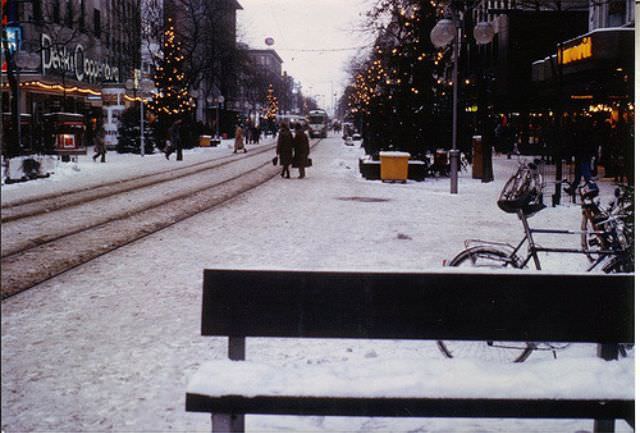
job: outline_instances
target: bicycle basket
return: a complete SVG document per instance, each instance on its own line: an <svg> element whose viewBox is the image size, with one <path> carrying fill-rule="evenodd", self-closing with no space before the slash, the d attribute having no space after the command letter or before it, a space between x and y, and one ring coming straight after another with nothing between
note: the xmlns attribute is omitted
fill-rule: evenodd
<svg viewBox="0 0 640 433"><path fill-rule="evenodd" d="M545 206L542 202L542 189L538 175L531 167L522 165L518 170L506 183L498 199L497 203L500 209L508 213L517 213L521 210L525 216L530 216L543 209Z"/></svg>

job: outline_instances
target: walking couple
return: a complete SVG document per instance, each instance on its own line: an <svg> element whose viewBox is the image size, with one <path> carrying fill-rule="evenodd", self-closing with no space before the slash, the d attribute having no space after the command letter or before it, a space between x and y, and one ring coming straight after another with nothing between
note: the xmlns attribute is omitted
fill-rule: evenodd
<svg viewBox="0 0 640 433"><path fill-rule="evenodd" d="M282 167L281 176L283 177L290 178L289 166L297 167L299 171L299 178L305 178L305 169L307 165L309 153L309 140L301 125L298 122L295 126L295 136L292 135L286 123L284 121L280 126L277 144L276 153L279 158Z"/></svg>

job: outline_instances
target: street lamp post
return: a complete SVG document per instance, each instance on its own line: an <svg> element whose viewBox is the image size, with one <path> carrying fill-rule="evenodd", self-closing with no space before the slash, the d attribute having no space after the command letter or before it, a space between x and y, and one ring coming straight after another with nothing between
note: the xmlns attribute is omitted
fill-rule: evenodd
<svg viewBox="0 0 640 433"><path fill-rule="evenodd" d="M128 79L125 83L125 87L130 90L133 90L135 100L139 91L140 95L140 154L143 158L145 154L144 147L144 108L145 96L153 87L154 83L150 80L146 78L140 79L141 71L136 69L134 72L134 79Z"/></svg>
<svg viewBox="0 0 640 433"><path fill-rule="evenodd" d="M445 46L452 42L453 58L453 65L452 78L453 82L452 119L452 142L450 154L450 194L458 194L458 167L460 151L457 146L458 82L458 55L460 34L463 30L459 17L459 12L452 3L449 8L452 19L441 19L432 30L430 34L431 41L436 47L440 48ZM494 33L491 24L484 22L479 22L474 29L474 38L478 44L488 44L493 38Z"/></svg>
<svg viewBox="0 0 640 433"><path fill-rule="evenodd" d="M220 141L220 109L225 100L223 96L221 95L216 98L216 139L219 143Z"/></svg>

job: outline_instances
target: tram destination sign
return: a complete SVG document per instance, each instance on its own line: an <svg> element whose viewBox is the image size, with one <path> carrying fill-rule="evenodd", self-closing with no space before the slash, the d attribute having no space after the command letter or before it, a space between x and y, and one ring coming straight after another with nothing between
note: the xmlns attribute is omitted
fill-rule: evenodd
<svg viewBox="0 0 640 433"><path fill-rule="evenodd" d="M41 37L42 55L42 72L43 76L53 73L58 74L70 74L78 81L90 83L99 83L105 81L112 81L116 82L120 81L119 68L104 61L98 60L87 56L85 47L79 43L72 49L68 49L67 46L57 46L48 34L42 33Z"/></svg>

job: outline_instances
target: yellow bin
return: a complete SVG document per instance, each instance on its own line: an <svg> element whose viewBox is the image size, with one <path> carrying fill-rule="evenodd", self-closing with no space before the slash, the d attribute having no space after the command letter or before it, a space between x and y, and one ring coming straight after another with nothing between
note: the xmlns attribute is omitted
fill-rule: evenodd
<svg viewBox="0 0 640 433"><path fill-rule="evenodd" d="M211 136L209 135L200 135L199 140L199 146L202 147L209 147L211 142Z"/></svg>
<svg viewBox="0 0 640 433"><path fill-rule="evenodd" d="M408 163L410 156L410 154L406 152L392 151L383 151L379 153L380 157L380 175L382 181L397 181L406 182L408 175Z"/></svg>

